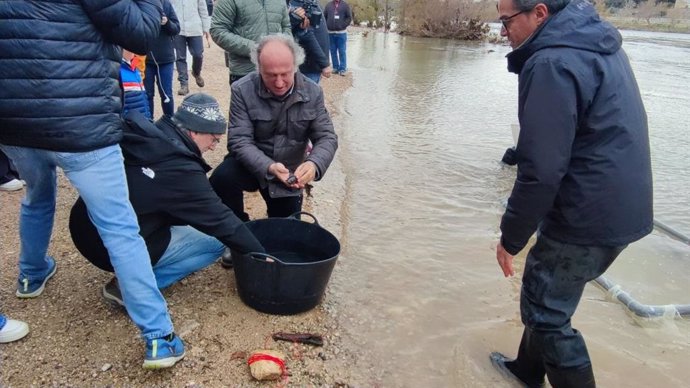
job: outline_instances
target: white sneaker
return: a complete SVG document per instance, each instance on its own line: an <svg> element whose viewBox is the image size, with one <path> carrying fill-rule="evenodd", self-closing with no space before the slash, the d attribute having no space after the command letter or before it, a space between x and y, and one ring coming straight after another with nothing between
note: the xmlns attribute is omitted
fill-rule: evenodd
<svg viewBox="0 0 690 388"><path fill-rule="evenodd" d="M3 184L0 184L0 191L15 191L20 190L24 187L24 183L20 180L16 179L13 179Z"/></svg>
<svg viewBox="0 0 690 388"><path fill-rule="evenodd" d="M0 330L0 343L7 343L15 341L20 339L26 336L29 332L29 328L28 324L22 321L10 319L7 319L5 326Z"/></svg>

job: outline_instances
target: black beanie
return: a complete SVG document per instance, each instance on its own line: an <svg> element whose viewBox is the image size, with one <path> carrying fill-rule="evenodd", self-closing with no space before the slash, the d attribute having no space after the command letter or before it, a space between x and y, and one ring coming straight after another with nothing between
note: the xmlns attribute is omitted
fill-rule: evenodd
<svg viewBox="0 0 690 388"><path fill-rule="evenodd" d="M186 129L194 132L216 134L225 134L227 127L227 123L220 109L218 102L212 97L203 93L196 93L185 97L178 109L173 116L173 117L180 125Z"/></svg>

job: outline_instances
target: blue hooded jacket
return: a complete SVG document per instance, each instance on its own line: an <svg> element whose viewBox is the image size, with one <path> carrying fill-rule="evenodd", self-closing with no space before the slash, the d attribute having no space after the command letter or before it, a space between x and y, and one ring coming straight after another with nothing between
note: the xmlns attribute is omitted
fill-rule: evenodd
<svg viewBox="0 0 690 388"><path fill-rule="evenodd" d="M628 59L621 46L622 38L614 27L600 19L592 5L586 1L575 0L551 17L524 43L507 56L509 71L519 74L519 110L520 134L516 150L518 166L517 176L501 225L503 247L511 254L518 254L538 227L548 237L561 242L581 245L616 246L628 244L650 233L653 221L652 202L652 180L647 118L638 87Z"/></svg>

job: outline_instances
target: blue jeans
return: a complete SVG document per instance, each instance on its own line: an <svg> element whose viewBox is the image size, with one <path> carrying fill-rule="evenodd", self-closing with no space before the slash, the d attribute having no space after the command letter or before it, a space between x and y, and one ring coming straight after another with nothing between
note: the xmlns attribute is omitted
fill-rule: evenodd
<svg viewBox="0 0 690 388"><path fill-rule="evenodd" d="M303 75L309 79L317 84L319 84L321 76L321 73L302 73Z"/></svg>
<svg viewBox="0 0 690 388"><path fill-rule="evenodd" d="M214 263L222 254L225 247L220 241L195 229L190 226L173 226L171 229L171 239L169 244L162 256L153 269L156 278L157 284L160 289L166 288L185 277Z"/></svg>
<svg viewBox="0 0 690 388"><path fill-rule="evenodd" d="M347 70L346 44L347 42L347 33L329 33L330 47L330 51L333 70L335 72L343 72Z"/></svg>
<svg viewBox="0 0 690 388"><path fill-rule="evenodd" d="M5 316L4 315L0 313L0 331L5 325L7 320Z"/></svg>
<svg viewBox="0 0 690 388"><path fill-rule="evenodd" d="M155 118L154 109L155 83L159 92L163 114L170 117L174 114L174 109L173 90L172 86L173 82L174 63L169 63L157 65L154 63L147 62L146 66L144 83L152 116Z"/></svg>
<svg viewBox="0 0 690 388"><path fill-rule="evenodd" d="M89 210L89 214L108 251L120 285L123 298L128 314L141 331L144 338L149 339L160 338L174 331L164 298L158 289L145 244L140 235L136 216L130 203L122 153L118 144L92 151L70 153L12 146L0 145L1 149L13 160L22 177L27 183L25 196L21 203L19 232L21 247L19 261L20 277L32 279L45 277L49 271L48 262L46 256L53 226L56 202L57 182L56 167L60 167L84 200Z"/></svg>

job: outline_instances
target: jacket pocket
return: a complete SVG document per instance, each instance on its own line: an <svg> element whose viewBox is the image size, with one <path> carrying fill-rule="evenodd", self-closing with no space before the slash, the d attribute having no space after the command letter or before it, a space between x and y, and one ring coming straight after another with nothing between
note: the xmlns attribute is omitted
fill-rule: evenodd
<svg viewBox="0 0 690 388"><path fill-rule="evenodd" d="M248 113L250 119L253 125L254 129L254 138L257 140L264 140L272 138L274 135L274 127L278 120L274 120L270 112L263 109L250 109Z"/></svg>
<svg viewBox="0 0 690 388"><path fill-rule="evenodd" d="M289 117L288 134L288 139L295 142L302 142L307 140L310 133L309 132L311 123L316 119L317 113L315 109L302 109Z"/></svg>

